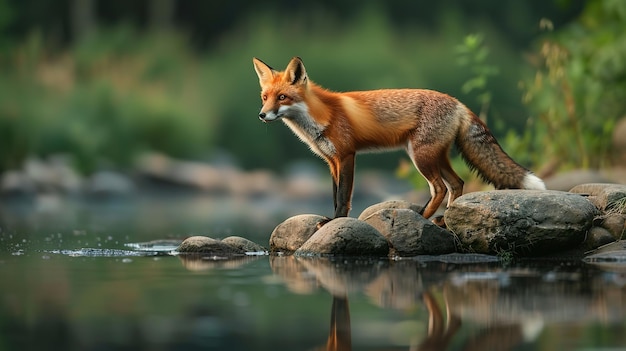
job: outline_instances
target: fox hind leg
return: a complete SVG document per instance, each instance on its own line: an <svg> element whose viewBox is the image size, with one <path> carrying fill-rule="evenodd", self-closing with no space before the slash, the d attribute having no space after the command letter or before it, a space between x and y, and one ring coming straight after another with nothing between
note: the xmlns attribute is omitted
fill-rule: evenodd
<svg viewBox="0 0 626 351"><path fill-rule="evenodd" d="M462 179L458 176L451 166L450 162L448 156L447 158L448 153L446 153L439 164L440 168L441 175L446 186L447 187L449 196L448 197L447 208L451 205L456 198L460 197L463 193L463 187L464 183ZM440 226L445 228L446 226L443 216L439 216L432 220L436 224Z"/></svg>
<svg viewBox="0 0 626 351"><path fill-rule="evenodd" d="M444 199L447 192L447 187L442 177L439 162L439 157L444 150L435 150L432 146L424 145L420 145L409 141L407 148L408 153L417 169L427 181L429 185L431 198L427 203L421 213L426 218L430 218L436 211Z"/></svg>
<svg viewBox="0 0 626 351"><path fill-rule="evenodd" d="M409 142L407 146L407 151L417 169L427 181L429 185L431 197L422 211L422 215L426 218L433 216L445 198L446 193L450 192L448 200L448 205L462 194L463 184L462 180L451 167L448 157L448 148L444 147L436 147L422 143ZM443 219L438 218L432 221L440 226L444 226Z"/></svg>
<svg viewBox="0 0 626 351"><path fill-rule="evenodd" d="M459 197L463 194L463 190L464 182L456 173L451 166L449 159L446 152L445 157L441 159L441 161L439 164L442 176L445 184L448 189L449 193L448 201L447 206L449 207L455 199Z"/></svg>
<svg viewBox="0 0 626 351"><path fill-rule="evenodd" d="M421 163L417 168L427 181L429 185L431 197L425 206L421 213L424 218L430 218L437 210L443 201L447 192L447 188L442 178L438 169L429 167L429 165Z"/></svg>

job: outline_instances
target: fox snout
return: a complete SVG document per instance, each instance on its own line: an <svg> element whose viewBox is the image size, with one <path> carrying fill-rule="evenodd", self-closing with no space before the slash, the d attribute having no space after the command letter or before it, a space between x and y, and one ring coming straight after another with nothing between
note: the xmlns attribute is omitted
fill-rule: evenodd
<svg viewBox="0 0 626 351"><path fill-rule="evenodd" d="M272 111L265 112L261 111L259 114L259 119L265 123L273 121L279 118L280 117L276 112Z"/></svg>

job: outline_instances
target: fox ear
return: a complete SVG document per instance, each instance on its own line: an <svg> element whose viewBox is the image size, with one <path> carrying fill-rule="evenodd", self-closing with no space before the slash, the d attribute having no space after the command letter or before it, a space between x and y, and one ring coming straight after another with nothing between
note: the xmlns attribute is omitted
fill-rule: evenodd
<svg viewBox="0 0 626 351"><path fill-rule="evenodd" d="M259 78L260 84L262 85L268 81L273 77L275 73L278 73L272 68L266 64L262 61L256 58L253 58L253 62L255 70Z"/></svg>
<svg viewBox="0 0 626 351"><path fill-rule="evenodd" d="M288 79L289 83L293 85L298 84L306 84L308 79L306 71L302 60L298 57L294 57L289 63L285 71L286 77Z"/></svg>

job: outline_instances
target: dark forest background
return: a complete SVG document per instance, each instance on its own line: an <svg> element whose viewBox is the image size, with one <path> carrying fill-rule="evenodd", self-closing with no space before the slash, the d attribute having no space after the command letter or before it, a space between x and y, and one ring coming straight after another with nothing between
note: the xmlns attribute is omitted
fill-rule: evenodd
<svg viewBox="0 0 626 351"><path fill-rule="evenodd" d="M170 0L0 0L0 171L19 167L27 156L69 155L80 172L89 173L103 167L130 169L140 154L157 151L178 158L206 161L228 160L245 169L264 168L282 170L292 161L315 157L281 124L264 125L256 119L260 105L258 81L251 65L253 55L281 70L292 56L302 56L311 79L330 89L339 91L396 87L430 88L443 91L459 98L483 117L511 155L532 169L598 168L610 164L608 137L616 121L625 113L626 71L626 2L615 0L576 1L558 0L503 1L499 0L385 1L212 1ZM403 155L376 155L360 158L361 166L396 169Z"/></svg>

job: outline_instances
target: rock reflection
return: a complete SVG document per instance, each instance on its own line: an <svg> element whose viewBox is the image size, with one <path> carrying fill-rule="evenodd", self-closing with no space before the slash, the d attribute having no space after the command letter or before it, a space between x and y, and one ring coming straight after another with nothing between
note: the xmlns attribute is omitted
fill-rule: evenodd
<svg viewBox="0 0 626 351"><path fill-rule="evenodd" d="M320 287L332 295L332 303L329 333L326 343L315 350L350 351L360 340L353 339L349 303L349 297L358 294L365 294L375 305L400 311L418 307L425 308L424 320L414 325L427 325L427 330L414 330L414 341L403 347L383 348L371 350L447 350L451 344L462 345L462 350L511 350L522 344L535 342L546 326L558 324L619 323L624 317L626 308L624 286L595 281L606 277L586 274L582 266L565 269L557 267L550 271L529 268L504 270L500 265L470 264L423 263L412 261L388 261L362 263L355 261L318 258L270 257L273 272L281 277L289 289L296 293L309 294Z"/></svg>
<svg viewBox="0 0 626 351"><path fill-rule="evenodd" d="M245 256L223 257L209 256L198 254L181 254L177 256L185 268L191 271L201 271L215 269L236 269L253 261L258 260L261 256Z"/></svg>

